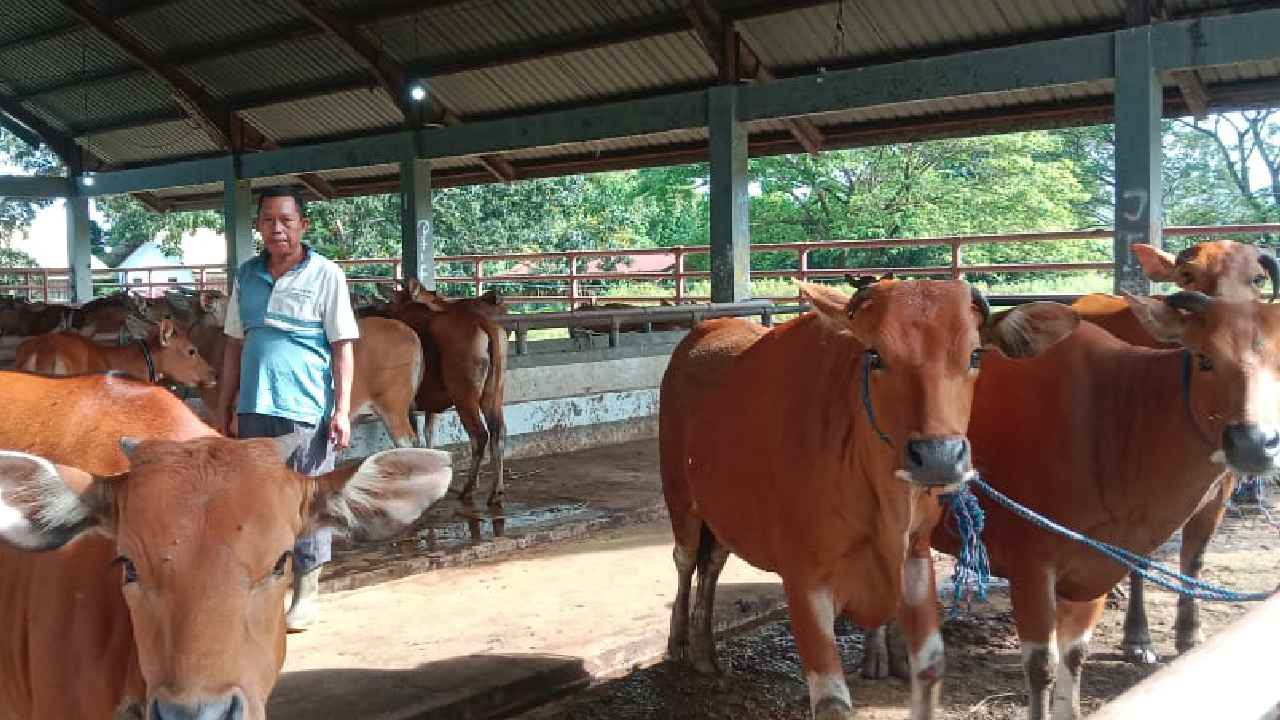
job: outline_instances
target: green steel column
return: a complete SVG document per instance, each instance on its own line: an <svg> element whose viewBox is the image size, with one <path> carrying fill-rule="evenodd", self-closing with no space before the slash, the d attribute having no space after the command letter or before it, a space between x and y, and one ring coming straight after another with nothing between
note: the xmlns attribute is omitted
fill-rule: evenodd
<svg viewBox="0 0 1280 720"><path fill-rule="evenodd" d="M255 209L252 203L251 184L248 180L226 179L224 183L224 221L228 277L233 279L240 264L246 261L256 253L255 243L253 235L253 218ZM228 293L232 289L229 282Z"/></svg>
<svg viewBox="0 0 1280 720"><path fill-rule="evenodd" d="M710 244L711 297L713 302L737 302L751 297L748 174L748 138L745 125L737 119L738 98L737 86L716 86L708 90L708 104L710 147Z"/></svg>
<svg viewBox="0 0 1280 720"><path fill-rule="evenodd" d="M1115 290L1141 294L1150 293L1150 285L1130 248L1133 243L1162 244L1161 121L1163 94L1159 74L1154 64L1151 25L1118 31L1115 36L1115 95L1116 137L1115 166Z"/></svg>
<svg viewBox="0 0 1280 720"><path fill-rule="evenodd" d="M413 157L400 162L401 218L403 273L404 279L415 278L427 289L435 289L435 271L432 208L431 165L429 160Z"/></svg>
<svg viewBox="0 0 1280 720"><path fill-rule="evenodd" d="M90 236L89 196L77 193L65 199L68 266L70 270L70 301L74 303L84 303L93 299L91 264L92 254ZM77 188L82 187L77 174L73 181Z"/></svg>

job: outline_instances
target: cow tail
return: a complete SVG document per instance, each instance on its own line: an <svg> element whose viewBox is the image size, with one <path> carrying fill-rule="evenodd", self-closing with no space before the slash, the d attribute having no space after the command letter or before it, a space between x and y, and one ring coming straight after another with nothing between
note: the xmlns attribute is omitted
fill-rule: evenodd
<svg viewBox="0 0 1280 720"><path fill-rule="evenodd" d="M505 341L505 331L487 318L480 317L480 321L484 331L488 337L489 345L489 361L482 393L486 405L500 401L497 397L498 385L505 371L506 352L504 347Z"/></svg>

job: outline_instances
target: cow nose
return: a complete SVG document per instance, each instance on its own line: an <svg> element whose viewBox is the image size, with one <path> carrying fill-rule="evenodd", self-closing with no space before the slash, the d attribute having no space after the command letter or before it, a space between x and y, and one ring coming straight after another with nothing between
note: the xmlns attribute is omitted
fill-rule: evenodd
<svg viewBox="0 0 1280 720"><path fill-rule="evenodd" d="M155 699L152 703L150 720L245 720L245 703L241 694L237 692L218 699L206 699L196 703L176 703Z"/></svg>
<svg viewBox="0 0 1280 720"><path fill-rule="evenodd" d="M969 443L964 436L946 436L918 438L908 441L905 447L904 469L909 473L913 482L927 486L947 486L967 480L970 469L970 456Z"/></svg>
<svg viewBox="0 0 1280 720"><path fill-rule="evenodd" d="M1223 450L1229 464L1235 469L1250 473L1264 474L1275 470L1277 457L1280 453L1280 431L1275 426L1256 423L1234 423L1225 427L1223 433Z"/></svg>

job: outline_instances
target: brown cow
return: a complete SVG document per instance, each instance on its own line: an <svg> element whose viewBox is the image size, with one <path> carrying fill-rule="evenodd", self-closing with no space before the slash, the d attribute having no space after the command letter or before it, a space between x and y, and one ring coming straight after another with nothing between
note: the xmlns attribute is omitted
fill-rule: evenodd
<svg viewBox="0 0 1280 720"><path fill-rule="evenodd" d="M487 503L500 506L505 491L504 472L505 421L503 414L507 344L506 334L486 313L473 311L468 305L455 304L440 312L418 302L399 303L392 315L414 330L420 340L426 363L426 370L415 398L416 407L427 414L427 445L432 443L435 415L453 406L471 441L472 464L461 497L468 503L476 487L485 451L489 451L495 480Z"/></svg>
<svg viewBox="0 0 1280 720"><path fill-rule="evenodd" d="M99 333L118 333L124 336L130 318L145 318L149 319L145 300L126 291L121 291L110 295L97 298L72 311L68 325L87 338Z"/></svg>
<svg viewBox="0 0 1280 720"><path fill-rule="evenodd" d="M451 476L448 454L425 450L390 450L313 479L285 470L273 440L229 440L216 435L177 399L160 388L114 376L44 378L0 372L0 391L7 409L0 417L0 447L19 449L0 453L0 617L11 631L0 633L0 717L15 720L94 718L260 720L286 654L283 606L294 539L300 533L321 525L385 536L403 528L446 491ZM140 444L122 452L121 435L148 439Z"/></svg>
<svg viewBox="0 0 1280 720"><path fill-rule="evenodd" d="M962 486L972 474L965 429L983 343L1020 356L1034 354L1069 333L1078 320L1068 308L1043 303L1010 312L998 325L987 325L988 307L981 295L960 281L885 282L864 289L853 298L823 286L802 284L802 292L817 310L766 332L748 320L718 320L700 324L676 348L661 387L660 446L664 493L671 515L679 583L672 616L671 654L684 657L691 581L696 569L700 580L687 651L695 668L712 672L716 666L710 627L715 583L730 552L781 576L817 720L853 718L852 703L834 644L833 623L837 612L865 625L879 624L901 609L912 647L912 718L933 717L944 660L928 544L929 532L941 513L934 492Z"/></svg>
<svg viewBox="0 0 1280 720"><path fill-rule="evenodd" d="M436 291L427 289L415 278L410 278L405 283L406 287L395 292L390 302L390 308L393 312L408 302L418 302L438 312L444 312L454 308L463 308L492 317L500 317L507 313L502 296L495 290L489 290L476 297L451 298L440 294Z"/></svg>
<svg viewBox="0 0 1280 720"><path fill-rule="evenodd" d="M1133 311L1157 340L1181 343L1186 349L1153 350L1129 345L1090 323L1082 323L1074 334L1042 357L1018 363L995 359L984 368L975 396L969 436L985 480L1005 494L1053 520L1139 554L1151 553L1196 511L1227 469L1257 475L1278 471L1280 403L1280 307L1252 301L1229 302L1194 293L1180 293L1167 299L1129 298ZM1124 568L1089 548L1039 529L980 498L987 513L985 534L994 572L1008 578L1030 692L1030 718L1045 718L1056 669L1055 718L1079 717L1079 680L1092 628L1102 613L1109 589L1126 574ZM948 553L956 549L949 533L934 532L934 544Z"/></svg>
<svg viewBox="0 0 1280 720"><path fill-rule="evenodd" d="M1192 245L1175 256L1146 244L1134 244L1132 248L1146 275L1154 281L1177 283L1180 288L1228 298L1249 299L1258 297L1269 277L1272 284L1272 300L1280 293L1280 269L1275 258L1254 246L1225 240ZM1180 552L1181 573L1199 578L1206 548L1222 519L1237 483L1236 475L1228 473L1206 499L1203 506L1183 525ZM1153 339L1122 298L1104 295L1084 297L1073 305L1081 317L1097 324L1128 343L1149 347L1170 347ZM1145 607L1144 583L1134 573L1131 577L1122 648L1128 661L1140 664L1152 664L1160 660L1151 639ZM1182 654L1202 641L1198 603L1191 597L1179 597L1175 627L1175 649Z"/></svg>
<svg viewBox="0 0 1280 720"><path fill-rule="evenodd" d="M55 331L66 327L72 310L69 306L56 304L18 302L0 310L0 336L31 336Z"/></svg>
<svg viewBox="0 0 1280 720"><path fill-rule="evenodd" d="M74 332L55 332L26 339L17 348L16 369L49 375L67 375L119 371L153 382L169 379L179 384L193 386L217 384L216 373L200 354L190 339L176 327L172 320L162 320L145 339L121 346L99 344Z"/></svg>

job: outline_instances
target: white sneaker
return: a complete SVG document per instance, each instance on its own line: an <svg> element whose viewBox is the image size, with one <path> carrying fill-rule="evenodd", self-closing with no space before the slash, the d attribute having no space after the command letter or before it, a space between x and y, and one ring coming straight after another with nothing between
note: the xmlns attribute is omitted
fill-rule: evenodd
<svg viewBox="0 0 1280 720"><path fill-rule="evenodd" d="M319 593L319 582L322 566L318 566L304 574L294 576L294 587L292 604L286 615L286 629L290 632L300 632L305 630L316 622L319 618L320 610L317 598Z"/></svg>

